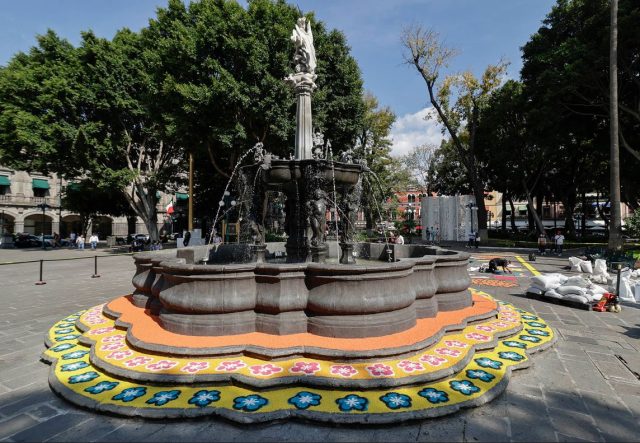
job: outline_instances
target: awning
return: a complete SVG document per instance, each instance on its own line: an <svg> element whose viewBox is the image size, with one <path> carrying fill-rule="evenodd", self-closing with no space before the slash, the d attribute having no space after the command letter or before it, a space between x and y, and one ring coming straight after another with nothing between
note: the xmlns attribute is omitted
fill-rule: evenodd
<svg viewBox="0 0 640 443"><path fill-rule="evenodd" d="M189 199L189 195L186 193L178 193L180 192L176 193L176 199L180 201L181 200L187 200Z"/></svg>
<svg viewBox="0 0 640 443"><path fill-rule="evenodd" d="M81 187L79 183L73 182L67 184L67 189L74 191L79 191Z"/></svg>
<svg viewBox="0 0 640 443"><path fill-rule="evenodd" d="M48 180L40 179L32 179L32 187L35 189L50 189L49 185Z"/></svg>
<svg viewBox="0 0 640 443"><path fill-rule="evenodd" d="M8 176L0 175L0 186L10 186L11 183Z"/></svg>
<svg viewBox="0 0 640 443"><path fill-rule="evenodd" d="M526 211L527 209L527 205L518 205L517 207L516 205L516 210L521 211Z"/></svg>

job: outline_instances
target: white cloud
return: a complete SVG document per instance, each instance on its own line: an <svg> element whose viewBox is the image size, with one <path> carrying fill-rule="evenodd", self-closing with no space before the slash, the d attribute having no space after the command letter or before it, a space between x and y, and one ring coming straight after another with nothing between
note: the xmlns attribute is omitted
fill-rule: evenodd
<svg viewBox="0 0 640 443"><path fill-rule="evenodd" d="M435 117L435 109L432 107L422 109L414 113L405 115L397 119L391 129L391 135L393 142L391 154L396 157L405 155L414 147L427 143L439 145L443 137L439 126L435 118L425 119L427 115Z"/></svg>

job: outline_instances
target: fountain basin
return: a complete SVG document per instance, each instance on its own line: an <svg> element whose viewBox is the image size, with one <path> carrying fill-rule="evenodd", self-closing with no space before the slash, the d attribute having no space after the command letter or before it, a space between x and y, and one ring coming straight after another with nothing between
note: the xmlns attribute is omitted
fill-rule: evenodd
<svg viewBox="0 0 640 443"><path fill-rule="evenodd" d="M340 265L313 263L252 263L204 265L197 263L210 253L206 246L134 255L137 271L132 281L136 288L133 300L137 306L145 306L156 312L163 328L178 334L205 336L233 335L254 332L282 335L307 332L326 337L353 338L381 336L403 331L415 327L416 319L434 317L438 312L456 310L471 306L470 281L467 271L468 254L419 245L391 245L394 261L368 265ZM386 245L370 243L356 244L360 257L375 258L386 256ZM242 256L243 245L226 245L219 253ZM268 244L270 252L284 246L280 244Z"/></svg>

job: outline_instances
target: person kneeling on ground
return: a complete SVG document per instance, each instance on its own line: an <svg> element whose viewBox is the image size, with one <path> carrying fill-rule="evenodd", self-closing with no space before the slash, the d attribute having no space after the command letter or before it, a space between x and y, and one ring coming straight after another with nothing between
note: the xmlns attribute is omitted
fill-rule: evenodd
<svg viewBox="0 0 640 443"><path fill-rule="evenodd" d="M502 267L503 272L505 272L512 273L512 272L509 268L511 261L507 259L501 258L494 258L489 261L489 265L488 272L494 273L498 270L498 266Z"/></svg>

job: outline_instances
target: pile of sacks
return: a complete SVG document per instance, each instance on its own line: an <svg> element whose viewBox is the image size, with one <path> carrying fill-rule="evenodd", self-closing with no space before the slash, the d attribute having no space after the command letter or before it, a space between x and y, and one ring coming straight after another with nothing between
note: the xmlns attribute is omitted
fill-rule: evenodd
<svg viewBox="0 0 640 443"><path fill-rule="evenodd" d="M606 261L602 259L596 259L594 265L589 261L574 257L569 257L573 272L583 272L585 276L573 276L569 277L559 273L545 274L537 276L531 278L531 287L526 290L531 293L539 294L555 298L575 301L587 304L599 301L605 292L614 293L618 275L611 275L607 272ZM624 301L631 302L640 302L640 270L625 270L621 275L619 298Z"/></svg>

